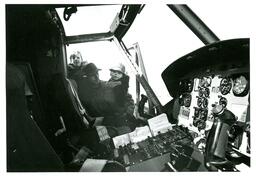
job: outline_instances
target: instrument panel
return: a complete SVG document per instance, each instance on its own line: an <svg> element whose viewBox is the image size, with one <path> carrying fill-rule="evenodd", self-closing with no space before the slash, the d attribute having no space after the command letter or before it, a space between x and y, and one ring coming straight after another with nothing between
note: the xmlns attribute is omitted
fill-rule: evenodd
<svg viewBox="0 0 256 176"><path fill-rule="evenodd" d="M167 132L163 133L158 133L156 136L150 137L142 141L135 143L130 143L126 145L114 149L112 153L114 156L110 157L126 166L126 167L135 165L157 157L167 154L171 155L170 156L168 161L177 160L181 155L191 155L193 150L193 146L192 137L188 131L188 129L181 126L174 126L172 130L168 130ZM187 153L186 148L190 150L189 154Z"/></svg>
<svg viewBox="0 0 256 176"><path fill-rule="evenodd" d="M235 114L238 122L245 123L247 119L247 111L249 104L249 85L248 74L242 73L228 76L216 75L197 77L193 79L193 89L190 93L187 91L183 92L179 98L180 106L180 110L178 116L178 124L187 127L193 131L197 134L197 139L195 139L195 143L200 140L206 138L206 134L211 128L214 119L213 118L212 110L215 105L219 104L226 108ZM178 84L183 85L189 81L185 80L181 80L182 83ZM201 145L203 151L204 149L204 145Z"/></svg>

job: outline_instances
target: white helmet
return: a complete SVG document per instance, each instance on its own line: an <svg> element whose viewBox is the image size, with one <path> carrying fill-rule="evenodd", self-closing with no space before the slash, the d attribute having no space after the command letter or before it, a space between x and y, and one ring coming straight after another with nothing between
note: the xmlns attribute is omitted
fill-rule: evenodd
<svg viewBox="0 0 256 176"><path fill-rule="evenodd" d="M118 64L113 66L113 67L110 68L110 72L112 70L122 72L120 73L126 74L125 67L122 63L118 63Z"/></svg>

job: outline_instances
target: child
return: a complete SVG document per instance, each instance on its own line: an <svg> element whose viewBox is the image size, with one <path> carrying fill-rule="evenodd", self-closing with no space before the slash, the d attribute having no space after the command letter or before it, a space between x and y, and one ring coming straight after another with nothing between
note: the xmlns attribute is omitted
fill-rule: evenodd
<svg viewBox="0 0 256 176"><path fill-rule="evenodd" d="M119 107L123 108L122 114L118 115L119 119L120 118L122 117L125 121L126 125L133 131L137 126L146 125L144 121L137 119L133 116L135 105L134 107L134 102L131 95L128 93L129 81L129 77L126 73L125 71L125 67L123 64L119 63L118 65L111 68L110 71L110 75L111 77L108 83L114 90L114 93L116 101Z"/></svg>
<svg viewBox="0 0 256 176"><path fill-rule="evenodd" d="M113 66L110 70L110 75L111 77L109 81L108 82L109 85L114 88L115 95L117 102L118 103L122 106L124 105L125 99L128 93L129 81L129 77L125 72L125 66L121 63L117 64L119 65Z"/></svg>

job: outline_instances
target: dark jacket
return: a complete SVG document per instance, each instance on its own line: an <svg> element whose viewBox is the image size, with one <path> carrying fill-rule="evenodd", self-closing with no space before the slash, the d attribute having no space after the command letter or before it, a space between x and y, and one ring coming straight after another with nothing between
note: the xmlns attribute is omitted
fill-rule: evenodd
<svg viewBox="0 0 256 176"><path fill-rule="evenodd" d="M78 94L80 98L82 103L88 112L92 117L100 117L100 116L104 117L104 121L103 124L105 125L116 126L126 126L126 118L125 114L127 114L127 112L133 112L134 106L134 102L131 96L131 95L126 94L124 99L124 104L122 105L117 101L114 88L110 86L107 82L101 81L99 85L96 87L92 87L86 78L82 78L78 83Z"/></svg>
<svg viewBox="0 0 256 176"><path fill-rule="evenodd" d="M116 97L116 101L122 106L123 106L126 100L126 96L128 92L129 84L129 76L125 75L123 77L118 80L109 79L108 84L111 88L112 86L114 90L114 96Z"/></svg>
<svg viewBox="0 0 256 176"><path fill-rule="evenodd" d="M68 65L67 69L68 73L68 78L76 80L80 79L83 75L82 68L83 70L83 68L86 64L86 62L82 62L80 66L76 66L73 64L72 63Z"/></svg>

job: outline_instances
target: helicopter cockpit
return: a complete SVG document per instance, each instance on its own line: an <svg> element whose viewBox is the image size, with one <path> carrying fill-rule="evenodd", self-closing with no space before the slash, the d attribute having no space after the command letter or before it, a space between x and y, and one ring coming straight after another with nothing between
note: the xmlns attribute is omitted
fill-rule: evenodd
<svg viewBox="0 0 256 176"><path fill-rule="evenodd" d="M145 29L136 31L133 26L149 5L141 4L68 4L18 5L10 4L6 6L6 85L7 119L7 172L115 172L171 172L194 171L242 171L250 168L251 143L250 130L250 38L240 38L220 40L210 29L186 4L169 4L164 7L174 13L204 44L172 62L168 61L168 65L161 63L161 59L156 58L153 65L147 65L142 50L143 43L136 42L130 47L126 45L130 31L147 33ZM100 80L108 81L110 66L122 61L126 69L126 74L130 76L130 83L128 91L134 101L133 117L137 123L133 130L126 132L120 132L117 127L101 125L102 117L94 117L87 104L83 102L79 92L87 90L80 87L79 81L85 79L85 69L91 62L98 66ZM71 79L68 67L71 63L71 56L78 50L84 63L80 71L84 74L78 79ZM161 78L151 78L150 67L156 67L161 64ZM165 86L154 92L156 86L150 86L155 81L158 85L158 81ZM91 25L101 25L106 27L96 31ZM93 13L102 16L97 19L92 19ZM92 101L107 96L103 92L102 97L93 97ZM157 46L152 50L157 52ZM86 13L92 13L92 17Z"/></svg>

